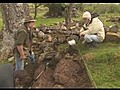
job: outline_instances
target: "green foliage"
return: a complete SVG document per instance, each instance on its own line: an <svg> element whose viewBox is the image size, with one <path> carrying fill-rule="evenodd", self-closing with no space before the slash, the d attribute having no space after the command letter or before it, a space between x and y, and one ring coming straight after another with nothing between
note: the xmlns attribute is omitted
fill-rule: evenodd
<svg viewBox="0 0 120 90"><path fill-rule="evenodd" d="M65 7L65 4L54 3L51 3L43 5L49 8L49 10L46 14L46 16L53 17L59 17L63 16L63 12Z"/></svg>
<svg viewBox="0 0 120 90"><path fill-rule="evenodd" d="M92 12L96 12L101 14L110 13L120 13L120 7L119 9L120 5L118 4L85 4L84 7L84 11L88 10L88 11Z"/></svg>
<svg viewBox="0 0 120 90"><path fill-rule="evenodd" d="M75 6L77 9L78 10L82 12L84 11L84 6L81 2L80 4L75 4Z"/></svg>

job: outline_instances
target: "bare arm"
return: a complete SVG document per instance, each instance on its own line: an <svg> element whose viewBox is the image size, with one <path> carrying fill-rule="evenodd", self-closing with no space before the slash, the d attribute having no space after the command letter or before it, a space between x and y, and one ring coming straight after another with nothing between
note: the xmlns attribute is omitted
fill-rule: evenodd
<svg viewBox="0 0 120 90"><path fill-rule="evenodd" d="M26 58L23 48L23 45L19 45L21 46L17 46L17 48L20 54L20 59L22 59L22 60Z"/></svg>

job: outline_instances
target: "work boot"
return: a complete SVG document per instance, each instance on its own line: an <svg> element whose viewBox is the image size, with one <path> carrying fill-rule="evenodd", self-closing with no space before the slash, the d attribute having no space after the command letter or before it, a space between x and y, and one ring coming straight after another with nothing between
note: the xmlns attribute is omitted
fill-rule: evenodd
<svg viewBox="0 0 120 90"><path fill-rule="evenodd" d="M92 46L94 47L97 47L97 42L92 42Z"/></svg>

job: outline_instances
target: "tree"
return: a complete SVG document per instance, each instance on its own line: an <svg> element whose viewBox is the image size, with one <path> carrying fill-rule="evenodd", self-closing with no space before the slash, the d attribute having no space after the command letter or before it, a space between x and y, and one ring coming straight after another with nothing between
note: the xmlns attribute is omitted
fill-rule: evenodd
<svg viewBox="0 0 120 90"><path fill-rule="evenodd" d="M34 3L34 18L35 20L37 16L37 12L38 8L41 4L37 3Z"/></svg>
<svg viewBox="0 0 120 90"><path fill-rule="evenodd" d="M61 3L60 4L58 3L51 3L47 4L44 4L44 6L49 8L49 10L45 15L45 16L52 17L62 17L63 16L63 12L65 7L65 4Z"/></svg>
<svg viewBox="0 0 120 90"><path fill-rule="evenodd" d="M8 58L8 54L9 56L13 50L14 46L14 35L17 30L20 29L23 24L23 22L27 17L28 19L30 15L29 14L29 10L28 10L29 8L27 4L17 3L5 3L1 4L2 17L3 21L3 39L2 44L3 48L2 46L0 60L4 60Z"/></svg>
<svg viewBox="0 0 120 90"><path fill-rule="evenodd" d="M83 12L84 8L84 7L83 3L79 3L75 4L75 5L78 11L79 10L81 12Z"/></svg>
<svg viewBox="0 0 120 90"><path fill-rule="evenodd" d="M65 12L65 22L67 29L69 29L71 25L71 20L72 16L71 18L72 13L72 9L73 3L69 3L71 4L66 5Z"/></svg>

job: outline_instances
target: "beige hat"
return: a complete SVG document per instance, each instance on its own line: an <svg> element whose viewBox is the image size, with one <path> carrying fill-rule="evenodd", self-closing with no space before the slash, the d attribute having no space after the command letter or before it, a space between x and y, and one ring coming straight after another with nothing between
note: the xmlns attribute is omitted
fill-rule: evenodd
<svg viewBox="0 0 120 90"><path fill-rule="evenodd" d="M89 18L87 19L91 20L91 14L87 11L83 13L83 18Z"/></svg>
<svg viewBox="0 0 120 90"><path fill-rule="evenodd" d="M26 19L24 22L24 23L35 22L36 20L32 18L28 18L30 19Z"/></svg>

